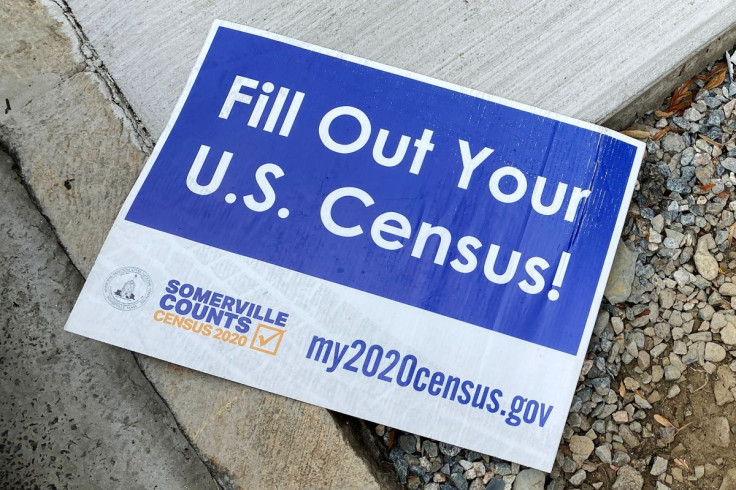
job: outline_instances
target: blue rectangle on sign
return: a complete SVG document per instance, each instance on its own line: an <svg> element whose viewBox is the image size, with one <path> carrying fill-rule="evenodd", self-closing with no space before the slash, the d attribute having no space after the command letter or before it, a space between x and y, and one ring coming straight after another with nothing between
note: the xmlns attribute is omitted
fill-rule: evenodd
<svg viewBox="0 0 736 490"><path fill-rule="evenodd" d="M611 244L633 184L637 146L628 139L603 130L439 82L280 38L220 26L166 139L125 217L128 221L373 294L569 354L576 355L599 288Z"/></svg>

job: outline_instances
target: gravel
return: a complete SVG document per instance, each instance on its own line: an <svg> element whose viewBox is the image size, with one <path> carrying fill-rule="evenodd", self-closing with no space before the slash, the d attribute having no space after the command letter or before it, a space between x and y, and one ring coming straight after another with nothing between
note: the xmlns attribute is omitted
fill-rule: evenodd
<svg viewBox="0 0 736 490"><path fill-rule="evenodd" d="M736 468L729 468L723 459L685 470L672 454L677 448L677 428L656 422L653 415L662 413L662 407L697 389L687 378L695 370L713 379L715 405L736 408L736 250L730 250L736 224L736 85L727 77L720 86L704 90L705 80L695 79L696 90L691 106L679 114L647 113L632 129L648 131L647 150L602 304L552 473L548 474L466 450L403 433L391 438L391 428L377 431L386 446L392 441L388 452L402 482L413 488L488 490L607 488L626 490L648 489L701 488L706 477L716 478L715 487L736 482ZM730 444L730 427L725 417L714 418L708 427L714 444ZM682 403L683 417L692 416L692 408Z"/></svg>

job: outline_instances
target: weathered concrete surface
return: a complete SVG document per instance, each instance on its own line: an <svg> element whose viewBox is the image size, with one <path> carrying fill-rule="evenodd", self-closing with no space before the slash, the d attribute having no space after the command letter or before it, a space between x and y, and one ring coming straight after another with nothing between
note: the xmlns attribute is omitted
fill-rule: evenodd
<svg viewBox="0 0 736 490"><path fill-rule="evenodd" d="M0 139L15 152L22 167L26 182L32 189L44 213L48 215L74 262L83 272L90 269L112 222L113 205L119 208L143 165L146 157L129 124L117 115L101 84L86 62L68 26L53 19L39 2L1 0L0 21L4 27L0 31Z"/></svg>
<svg viewBox="0 0 736 490"><path fill-rule="evenodd" d="M15 172L11 170L12 160L0 151L0 264L0 370L0 488L108 488L213 489L218 488L207 469L178 429L173 416L145 378L131 353L80 337L65 334L61 328L83 283L83 279L59 246L52 230L33 204Z"/></svg>
<svg viewBox="0 0 736 490"><path fill-rule="evenodd" d="M572 2L529 0L481 2L434 0L380 1L311 0L237 1L181 0L112 2L105 0L67 0L72 10L135 110L153 135L159 135L175 104L213 20L219 18L267 30L571 116L596 123L616 115L616 125L632 120L638 105L630 102L644 96L647 109L663 100L678 80L688 78L736 43L736 3L732 0L660 0L652 3L635 0L583 0ZM690 57L706 45L714 54L691 63ZM656 83L664 77L666 85Z"/></svg>
<svg viewBox="0 0 736 490"><path fill-rule="evenodd" d="M235 476L234 481L248 488L312 488L357 489L378 487L375 478L367 473L365 464L356 458L353 452L335 433L335 423L328 411L303 403L200 373L152 358L139 356L145 371L157 388L178 409L177 417L181 425L187 428L190 439L215 467ZM190 396L202 391L203 376L207 386L206 396ZM229 487L227 476L223 475L221 483ZM182 401L188 393L189 400Z"/></svg>
<svg viewBox="0 0 736 490"><path fill-rule="evenodd" d="M39 2L0 0L0 95L0 103L7 98L12 109L6 113L0 107L0 140L12 150L21 165L22 174L75 264L86 275L119 208L148 156L132 124L121 116L123 110L113 102L118 98L102 83L98 72L99 60L79 53L94 54L88 47L80 43L55 4L45 4L55 16L51 17ZM250 488L369 488L379 486L367 462L356 453L328 411L141 357L144 370L173 411L181 427L224 486ZM65 315L61 315L54 324L60 337L73 337L60 331Z"/></svg>

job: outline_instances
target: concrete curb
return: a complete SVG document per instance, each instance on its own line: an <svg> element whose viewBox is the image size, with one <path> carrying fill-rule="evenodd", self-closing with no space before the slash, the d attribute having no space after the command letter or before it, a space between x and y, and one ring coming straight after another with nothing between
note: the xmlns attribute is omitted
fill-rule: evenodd
<svg viewBox="0 0 736 490"><path fill-rule="evenodd" d="M25 183L48 219L73 262L86 275L119 208L142 167L151 146L120 95L104 73L104 66L80 34L67 22L63 4L45 2L45 8L39 4L12 4L0 14L9 29L0 35L4 49L0 63L5 68L0 76L3 99L8 99L11 109L0 116L0 137L20 163ZM222 488L276 487L281 488L378 488L375 463L357 454L328 411L140 356L140 366L172 411L181 427Z"/></svg>

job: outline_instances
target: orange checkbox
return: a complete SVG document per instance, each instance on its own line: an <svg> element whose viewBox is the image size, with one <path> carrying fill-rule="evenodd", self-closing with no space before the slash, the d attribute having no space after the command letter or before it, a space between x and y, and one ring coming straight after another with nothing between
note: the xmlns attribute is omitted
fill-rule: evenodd
<svg viewBox="0 0 736 490"><path fill-rule="evenodd" d="M276 355L286 330L281 329L263 324L259 324L251 340L250 348L258 351L272 355Z"/></svg>

